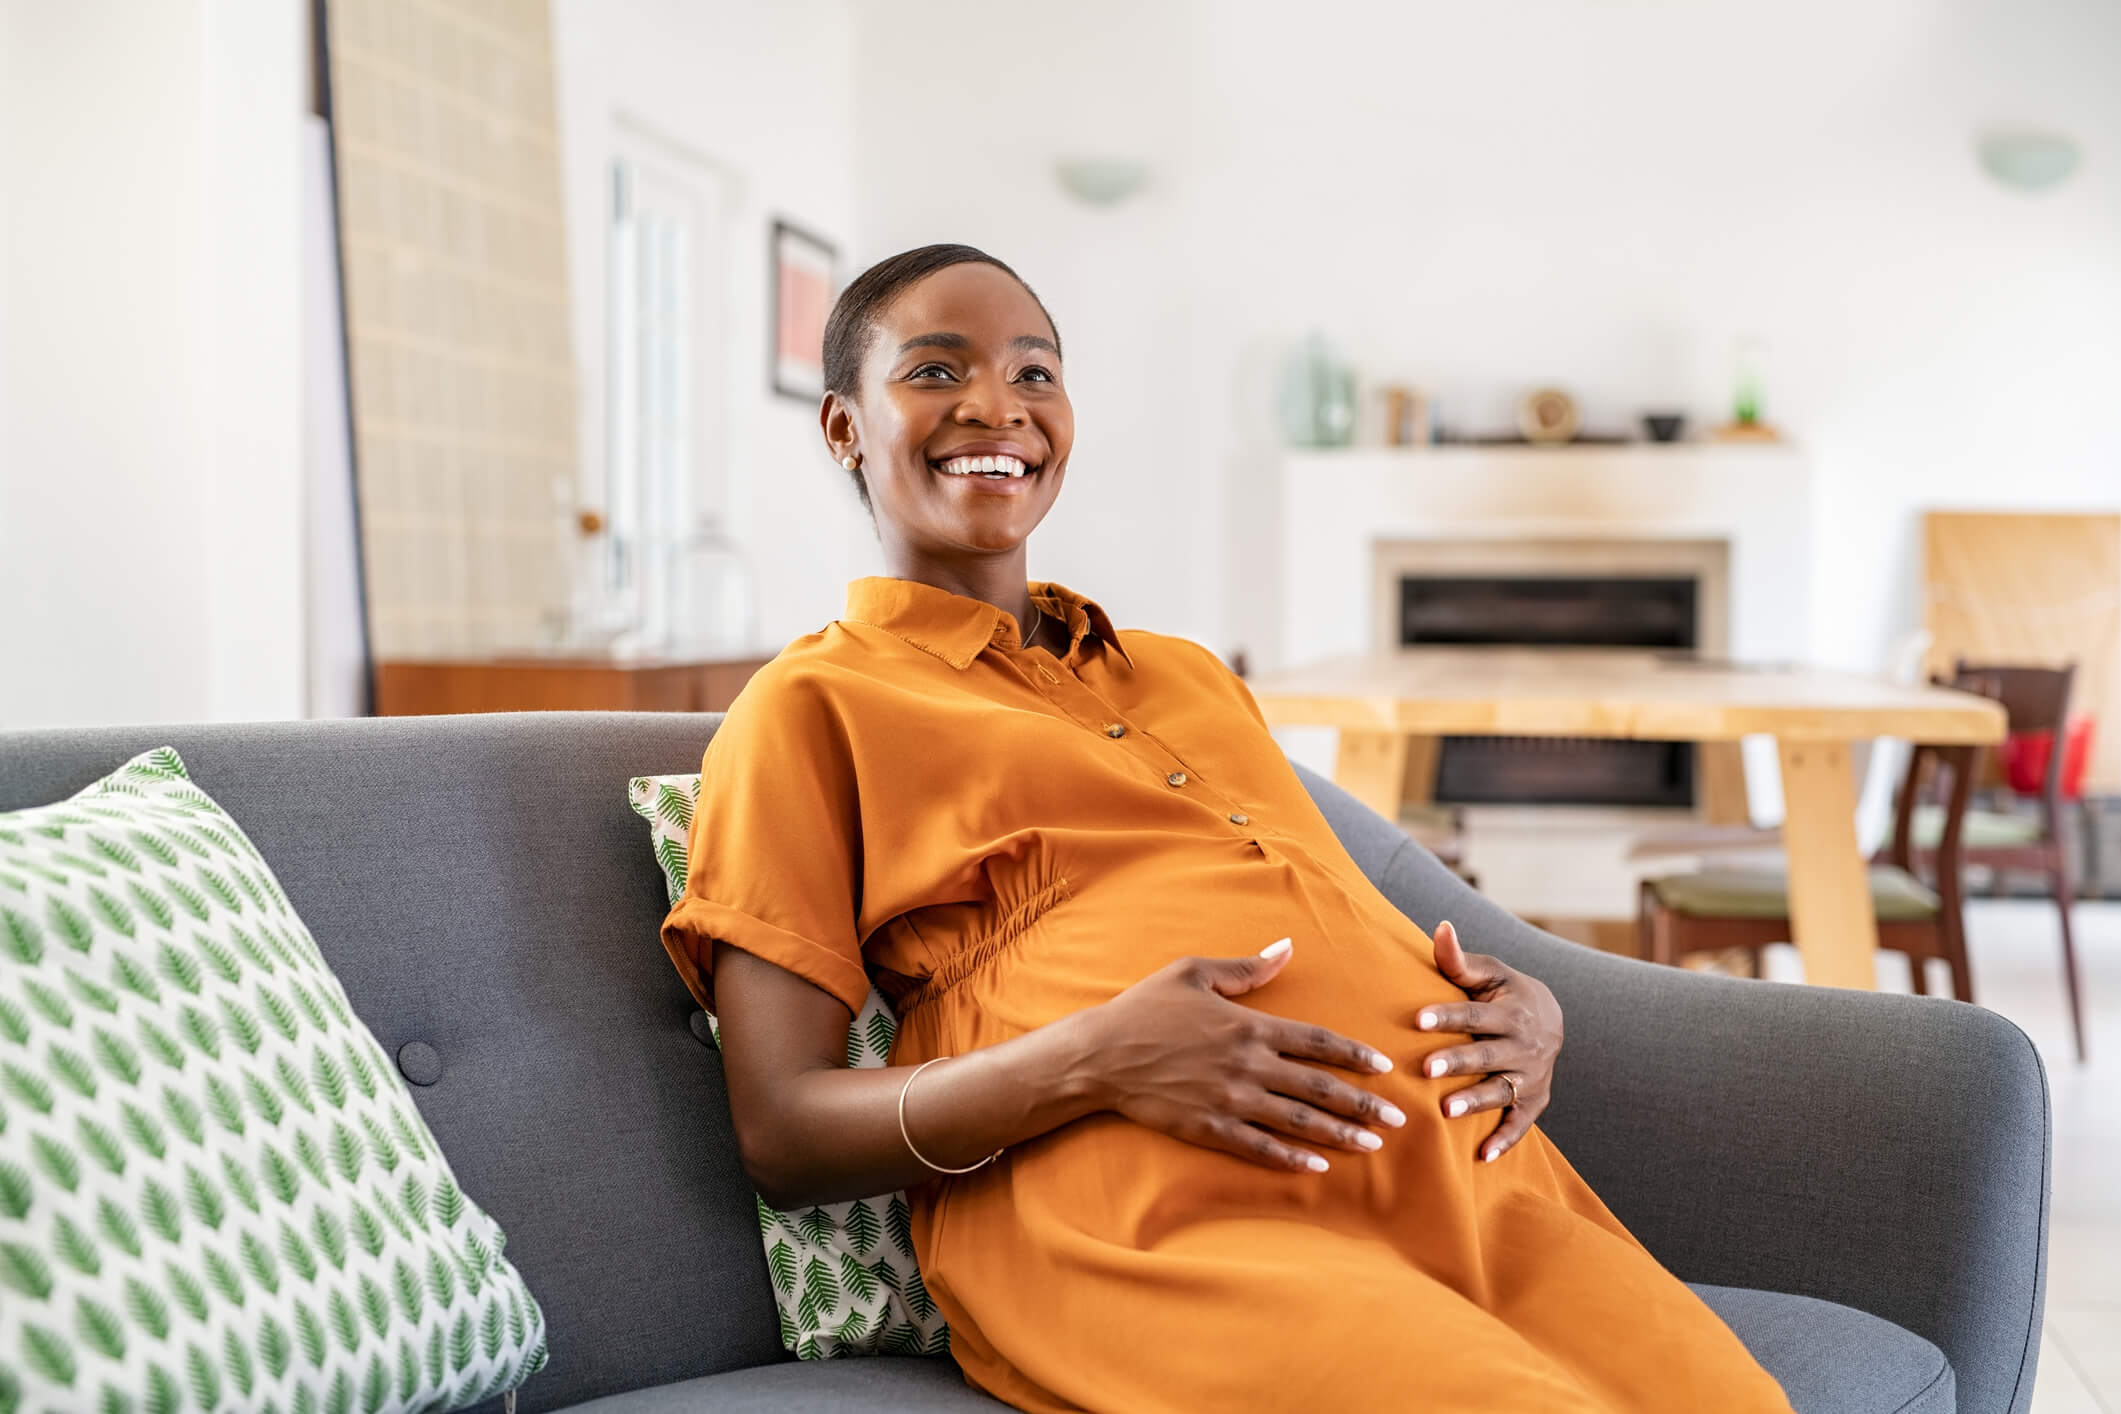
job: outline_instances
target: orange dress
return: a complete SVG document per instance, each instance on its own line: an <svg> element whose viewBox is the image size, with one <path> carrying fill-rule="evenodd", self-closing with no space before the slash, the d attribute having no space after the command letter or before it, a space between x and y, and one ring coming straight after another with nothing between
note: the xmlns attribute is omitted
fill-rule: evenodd
<svg viewBox="0 0 2121 1414"><path fill-rule="evenodd" d="M1012 1147L994 1165L911 1189L917 1260L952 1329L951 1351L971 1384L1023 1410L1171 1411L1788 1411L1784 1393L1713 1313L1636 1242L1537 1129L1493 1165L1475 1155L1496 1114L1444 1118L1439 1097L1467 1082L1424 1078L1419 1058L1463 1039L1414 1029L1421 1004L1464 997L1435 967L1430 941L1367 881L1312 803L1240 680L1193 642L1112 626L1097 605L1054 584L1029 586L1071 638L1066 656L1018 648L1014 619L991 605L915 582L877 578L852 583L845 618L793 643L742 692L705 754L686 893L664 922L663 943L701 1004L712 1007L712 939L764 956L859 1010L874 979L900 1014L894 1065L990 1046L1108 998L1182 955L1247 955L1286 935L1296 944L1285 971L1240 1004L1332 1028L1395 1057L1390 1075L1356 1078L1409 1116L1375 1154L1332 1152L1327 1175L1275 1172L1102 1113Z"/></svg>

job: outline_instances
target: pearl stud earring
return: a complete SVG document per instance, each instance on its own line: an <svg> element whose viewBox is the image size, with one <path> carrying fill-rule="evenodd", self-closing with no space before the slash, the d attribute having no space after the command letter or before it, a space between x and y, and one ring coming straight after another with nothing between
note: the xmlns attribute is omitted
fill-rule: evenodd
<svg viewBox="0 0 2121 1414"><path fill-rule="evenodd" d="M842 459L842 467L850 472L857 470L861 461L858 455L850 454Z"/></svg>

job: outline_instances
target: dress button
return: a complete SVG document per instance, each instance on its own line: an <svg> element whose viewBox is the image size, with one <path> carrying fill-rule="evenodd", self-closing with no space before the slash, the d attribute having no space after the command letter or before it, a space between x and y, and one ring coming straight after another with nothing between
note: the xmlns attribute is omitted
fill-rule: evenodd
<svg viewBox="0 0 2121 1414"><path fill-rule="evenodd" d="M1116 739L1122 738L1126 733L1127 729L1122 723L1111 723L1106 726L1105 733L1109 738Z"/></svg>
<svg viewBox="0 0 2121 1414"><path fill-rule="evenodd" d="M1167 776L1168 783L1174 787L1182 787L1187 781L1186 773L1174 771Z"/></svg>
<svg viewBox="0 0 2121 1414"><path fill-rule="evenodd" d="M1242 813L1233 813L1228 817L1231 823L1238 826L1246 826L1249 822L1249 817Z"/></svg>

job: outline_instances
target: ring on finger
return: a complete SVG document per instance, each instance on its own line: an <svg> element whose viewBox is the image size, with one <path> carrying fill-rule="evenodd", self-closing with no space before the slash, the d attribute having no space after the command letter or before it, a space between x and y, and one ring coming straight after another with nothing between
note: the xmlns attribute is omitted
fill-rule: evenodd
<svg viewBox="0 0 2121 1414"><path fill-rule="evenodd" d="M1520 1100L1520 1080L1510 1072L1504 1071L1496 1073L1498 1078L1505 1082L1509 1087L1511 1094L1511 1106L1516 1106Z"/></svg>

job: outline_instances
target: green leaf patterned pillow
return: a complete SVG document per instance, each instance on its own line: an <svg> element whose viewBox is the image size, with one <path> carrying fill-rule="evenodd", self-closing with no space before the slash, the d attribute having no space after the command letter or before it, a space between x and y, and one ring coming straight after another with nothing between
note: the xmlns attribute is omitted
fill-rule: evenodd
<svg viewBox="0 0 2121 1414"><path fill-rule="evenodd" d="M338 1414L452 1410L515 1388L546 1361L543 1315L503 1251L500 1227L464 1195L391 1062L360 1020L265 862L232 818L189 780L175 751L146 753L62 803L0 815L0 1410L213 1411Z"/></svg>
<svg viewBox="0 0 2121 1414"><path fill-rule="evenodd" d="M948 1351L948 1328L923 1282L915 1260L908 1203L901 1192L879 1197L809 1207L798 1213L780 1212L755 1199L785 1347L804 1360L861 1354L942 1354ZM651 824L651 843L673 905L682 896L686 880L689 837L700 778L697 773L632 778L628 793L632 808ZM848 1031L847 1058L850 1067L885 1066L896 1032L896 1013L874 987ZM711 1015L708 1022L718 1044L718 1024Z"/></svg>

